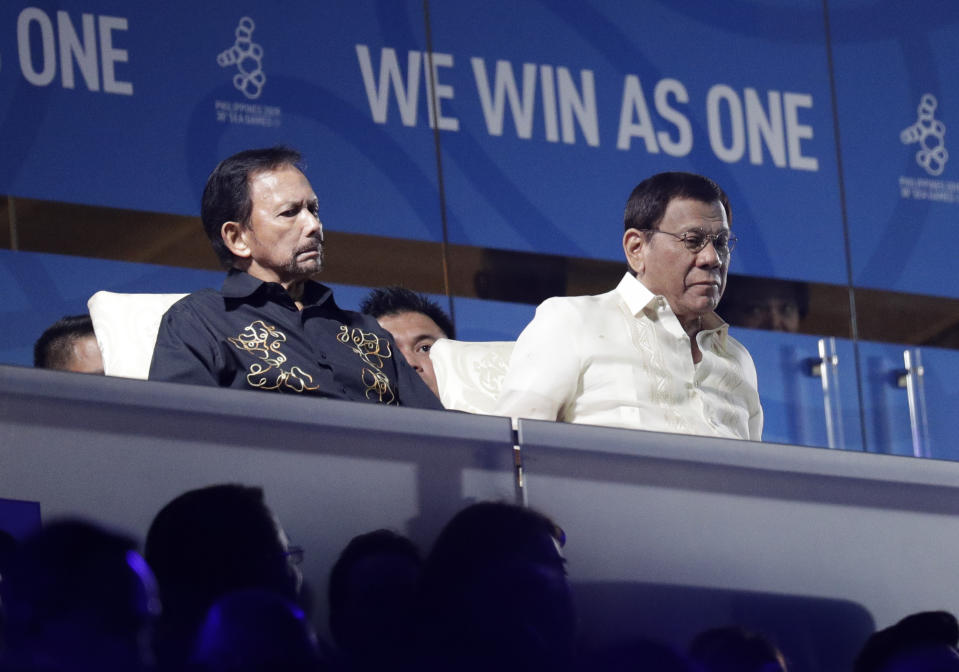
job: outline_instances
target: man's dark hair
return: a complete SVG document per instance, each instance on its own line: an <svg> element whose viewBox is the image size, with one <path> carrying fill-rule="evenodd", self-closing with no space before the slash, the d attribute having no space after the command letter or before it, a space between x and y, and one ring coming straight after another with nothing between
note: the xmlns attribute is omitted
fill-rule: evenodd
<svg viewBox="0 0 959 672"><path fill-rule="evenodd" d="M720 201L725 211L728 222L731 227L732 217L728 196L715 182L708 178L700 175L682 172L663 172L655 175L639 183L633 190L626 204L624 215L624 229L650 230L658 227L664 217L667 206L673 199L689 199L709 203Z"/></svg>
<svg viewBox="0 0 959 672"><path fill-rule="evenodd" d="M378 318L384 315L396 315L408 312L416 312L421 313L432 319L444 334L451 339L455 338L455 331L453 323L449 317L436 302L424 295L399 286L389 286L372 290L360 305L360 312Z"/></svg>
<svg viewBox="0 0 959 672"><path fill-rule="evenodd" d="M201 216L204 229L217 255L224 267L231 268L235 258L222 240L221 231L222 225L228 221L235 221L245 227L249 226L252 208L249 190L250 179L256 174L286 165L300 167L302 156L298 151L287 147L279 146L270 148L246 150L228 157L219 163L208 178L202 197Z"/></svg>
<svg viewBox="0 0 959 672"><path fill-rule="evenodd" d="M34 345L34 366L38 368L59 369L65 369L69 364L73 356L73 344L78 339L95 335L91 317L84 314L63 317L44 331Z"/></svg>

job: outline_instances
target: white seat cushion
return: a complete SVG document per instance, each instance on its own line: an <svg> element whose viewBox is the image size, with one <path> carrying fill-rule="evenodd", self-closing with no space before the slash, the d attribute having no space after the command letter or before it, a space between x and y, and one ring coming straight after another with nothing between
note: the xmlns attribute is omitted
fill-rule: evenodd
<svg viewBox="0 0 959 672"><path fill-rule="evenodd" d="M169 307L187 294L130 294L101 291L96 293L89 299L87 304L102 357L105 375L143 379L147 379L161 319Z"/></svg>
<svg viewBox="0 0 959 672"><path fill-rule="evenodd" d="M505 377L514 343L510 341L471 342L441 339L433 344L430 350L430 357L434 367L441 401L445 408L481 414L493 414L503 381Z"/></svg>

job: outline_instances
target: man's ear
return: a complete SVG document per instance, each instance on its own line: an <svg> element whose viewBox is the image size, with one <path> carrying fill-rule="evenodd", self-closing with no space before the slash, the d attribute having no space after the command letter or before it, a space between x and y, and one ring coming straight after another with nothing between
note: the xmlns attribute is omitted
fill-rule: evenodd
<svg viewBox="0 0 959 672"><path fill-rule="evenodd" d="M643 275L645 268L644 263L646 250L648 246L648 240L645 233L634 228L630 228L625 231L623 238L623 247L627 262L630 268L639 276Z"/></svg>
<svg viewBox="0 0 959 672"><path fill-rule="evenodd" d="M233 221L226 221L221 228L221 236L225 245L236 258L247 258L251 256L252 252L247 241L248 229L237 222Z"/></svg>

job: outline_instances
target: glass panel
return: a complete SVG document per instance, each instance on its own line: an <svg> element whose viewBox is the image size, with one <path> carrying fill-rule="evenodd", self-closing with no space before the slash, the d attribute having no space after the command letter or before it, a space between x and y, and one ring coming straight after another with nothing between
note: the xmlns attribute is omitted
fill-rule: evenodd
<svg viewBox="0 0 959 672"><path fill-rule="evenodd" d="M819 369L822 364L819 344L821 339L815 336L737 328L732 328L729 333L746 346L755 362L765 419L763 441L862 450L863 445L860 427L858 395L853 344L845 339L835 339L837 360L835 369L827 374L832 382L829 397L825 394ZM830 445L830 422L834 435Z"/></svg>
<svg viewBox="0 0 959 672"><path fill-rule="evenodd" d="M863 355L866 405L865 414L869 450L900 455L917 455L941 459L959 460L959 448L955 440L955 410L959 402L959 393L956 389L955 381L959 375L959 351L930 347L921 348L917 362L916 350L894 345L863 342L860 346ZM912 364L921 364L923 372L921 388L917 387L914 393L916 397L911 413L904 354L908 349ZM920 394L925 397L925 414L922 413Z"/></svg>

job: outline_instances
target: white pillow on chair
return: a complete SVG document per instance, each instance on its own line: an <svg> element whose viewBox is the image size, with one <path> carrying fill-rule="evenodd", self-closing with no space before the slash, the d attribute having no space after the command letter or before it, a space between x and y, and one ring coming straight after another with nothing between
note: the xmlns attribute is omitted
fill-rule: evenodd
<svg viewBox="0 0 959 672"><path fill-rule="evenodd" d="M147 379L159 328L162 317L169 308L187 294L130 294L99 291L90 298L87 304L102 357L105 375L143 379Z"/></svg>
<svg viewBox="0 0 959 672"><path fill-rule="evenodd" d="M430 347L430 358L433 364L441 401L445 408L487 415L493 414L503 381L507 372L510 356L514 345L514 341L468 342L441 338Z"/></svg>

